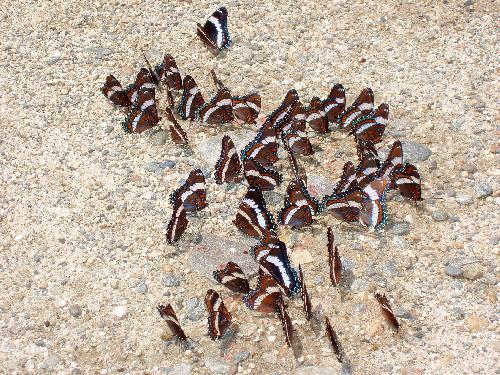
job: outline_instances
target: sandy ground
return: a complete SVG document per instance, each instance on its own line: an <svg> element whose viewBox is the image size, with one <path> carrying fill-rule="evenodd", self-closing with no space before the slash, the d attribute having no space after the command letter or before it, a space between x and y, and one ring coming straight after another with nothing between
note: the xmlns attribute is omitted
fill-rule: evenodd
<svg viewBox="0 0 500 375"><path fill-rule="evenodd" d="M221 4L207 1L123 1L100 2L58 1L4 1L1 6L0 68L0 203L0 364L2 373L171 374L251 373L260 374L497 374L500 347L498 319L499 165L498 3L491 1L392 1L386 2L320 1L227 2L234 46L223 56L215 57L195 38L195 25ZM289 89L295 87L306 102L314 95L326 96L333 83L343 82L351 101L364 86L374 88L376 103L389 102L392 111L382 150L398 138L415 142L425 151L418 166L424 181L424 202L416 205L391 195L389 225L381 234L371 234L356 226L343 225L330 216L320 217L311 231L280 231L295 261L302 261L315 307L331 318L346 354L346 363L340 367L321 332L304 320L299 298L289 301L290 314L304 351L297 359L285 345L278 319L249 312L236 297L203 275L209 271L193 254L224 257L229 246L241 259L249 245L230 223L245 187L219 188L211 178L208 182L209 209L195 217L179 246L167 246L164 235L171 210L167 196L196 166L211 174L214 165L205 161L219 153L219 140L227 131L246 136L256 128L234 124L212 129L186 124L194 153L172 144L163 131L137 136L124 134L119 123L125 115L108 103L99 90L109 72L128 83L143 64L140 48L156 61L167 51L175 57L183 74L192 74L207 97L214 90L207 73L214 67L227 86L240 95L257 89L262 95L264 114L275 108ZM309 174L317 176L318 190L333 185L343 163L355 156L345 134L338 132L311 138L317 153L304 161ZM234 335L221 344L206 337L206 320L201 302L207 288L220 290L235 318ZM165 326L154 309L158 302L171 302L192 341L191 349L182 352L164 336ZM332 225L346 269L346 284L338 292L329 285L326 253L326 227ZM401 335L394 335L381 318L373 293L376 289L386 292L403 326ZM266 196L273 211L280 207L283 189Z"/></svg>

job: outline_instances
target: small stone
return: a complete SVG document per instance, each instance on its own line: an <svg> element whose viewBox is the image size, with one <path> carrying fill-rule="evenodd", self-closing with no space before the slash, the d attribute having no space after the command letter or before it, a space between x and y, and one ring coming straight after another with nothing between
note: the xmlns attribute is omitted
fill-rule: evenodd
<svg viewBox="0 0 500 375"><path fill-rule="evenodd" d="M324 277L320 275L316 275L314 279L315 286L316 285L320 285L324 283L325 279Z"/></svg>
<svg viewBox="0 0 500 375"><path fill-rule="evenodd" d="M455 197L456 202L463 205L469 205L473 203L473 200L471 196L464 194L460 194Z"/></svg>
<svg viewBox="0 0 500 375"><path fill-rule="evenodd" d="M362 244L358 243L359 242L354 242L351 247L354 250L358 251L362 251L363 249L363 248Z"/></svg>
<svg viewBox="0 0 500 375"><path fill-rule="evenodd" d="M146 294L148 292L148 288L144 280L140 280L136 285L136 291L141 294Z"/></svg>
<svg viewBox="0 0 500 375"><path fill-rule="evenodd" d="M433 220L437 222L441 222L446 220L448 216L446 212L440 211L439 210L431 212L431 216Z"/></svg>
<svg viewBox="0 0 500 375"><path fill-rule="evenodd" d="M233 356L233 360L232 360L234 364L237 364L244 361L249 358L250 353L247 351L243 351L238 353L237 353Z"/></svg>
<svg viewBox="0 0 500 375"><path fill-rule="evenodd" d="M45 347L46 345L45 341L44 339L40 337L41 338L36 339L34 343L36 344L34 345L41 347Z"/></svg>
<svg viewBox="0 0 500 375"><path fill-rule="evenodd" d="M474 267L476 268L466 269L463 273L463 278L473 281L479 279L484 276L484 269L481 268L483 267Z"/></svg>
<svg viewBox="0 0 500 375"><path fill-rule="evenodd" d="M398 268L394 260L392 260L385 263L382 268L382 272L385 276L390 277L394 277L398 276L399 272Z"/></svg>
<svg viewBox="0 0 500 375"><path fill-rule="evenodd" d="M299 368L298 368L295 373L297 375L330 375L339 372L332 368L313 366L304 366Z"/></svg>
<svg viewBox="0 0 500 375"><path fill-rule="evenodd" d="M265 352L262 356L262 360L266 363L271 364L275 364L277 360L277 357L275 353L271 351L272 352Z"/></svg>
<svg viewBox="0 0 500 375"><path fill-rule="evenodd" d="M168 133L164 130L159 130L157 131L151 135L151 142L155 145L156 145L160 146L165 144L168 136Z"/></svg>
<svg viewBox="0 0 500 375"><path fill-rule="evenodd" d="M394 223L391 227L390 229L392 233L393 233L396 235L402 236L406 235L410 233L410 225L406 222L402 222L398 223Z"/></svg>
<svg viewBox="0 0 500 375"><path fill-rule="evenodd" d="M467 317L465 322L471 331L476 331L480 330L484 327L485 327L487 323L486 319L483 318L479 316L474 315L470 315L472 316Z"/></svg>
<svg viewBox="0 0 500 375"><path fill-rule="evenodd" d="M204 317L205 313L205 306L204 301L196 297L195 297L188 299L185 303L185 305L186 315L188 319L193 321L197 321Z"/></svg>
<svg viewBox="0 0 500 375"><path fill-rule="evenodd" d="M464 6L467 7L473 6L475 2L475 0L467 0L464 2Z"/></svg>
<svg viewBox="0 0 500 375"><path fill-rule="evenodd" d="M165 274L162 280L163 285L167 287L172 287L179 286L180 284L179 278L173 274L168 273L166 274Z"/></svg>
<svg viewBox="0 0 500 375"><path fill-rule="evenodd" d="M292 252L290 258L293 264L297 266L300 264L305 264L313 262L314 260L310 252L306 250L300 250Z"/></svg>
<svg viewBox="0 0 500 375"><path fill-rule="evenodd" d="M92 48L87 48L86 51L92 53L94 53L96 59L101 59L106 56L111 54L114 53L114 50L109 48L101 47L94 47Z"/></svg>
<svg viewBox="0 0 500 375"><path fill-rule="evenodd" d="M73 368L71 372L72 375L78 375L82 374L82 371L81 370L77 368Z"/></svg>
<svg viewBox="0 0 500 375"><path fill-rule="evenodd" d="M460 320L464 319L465 315L465 311L462 308L458 307L453 307L451 310L452 314L455 318Z"/></svg>
<svg viewBox="0 0 500 375"><path fill-rule="evenodd" d="M161 169L172 169L176 164L176 162L171 160L167 160L158 164Z"/></svg>
<svg viewBox="0 0 500 375"><path fill-rule="evenodd" d="M49 59L47 63L49 64L47 65L52 65L59 61L62 55L63 54L59 51L55 51Z"/></svg>
<svg viewBox="0 0 500 375"><path fill-rule="evenodd" d="M168 369L167 374L170 375L190 375L192 372L193 367L191 364L185 363L179 363Z"/></svg>
<svg viewBox="0 0 500 375"><path fill-rule="evenodd" d="M80 317L82 313L81 307L77 304L74 304L70 306L69 305L69 309L70 315L76 318Z"/></svg>
<svg viewBox="0 0 500 375"><path fill-rule="evenodd" d="M406 163L406 162L413 163L418 163L426 160L432 155L432 151L430 149L423 145L413 141L401 141L403 150L403 162ZM381 155L381 159L383 160L388 156L382 152Z"/></svg>
<svg viewBox="0 0 500 375"><path fill-rule="evenodd" d="M476 185L476 197L480 199L483 199L488 197L492 195L493 193L493 189L488 183L484 182L480 182L480 183Z"/></svg>
<svg viewBox="0 0 500 375"><path fill-rule="evenodd" d="M213 374L224 374L228 373L230 367L228 363L225 362L223 358L219 357L220 358L214 357L205 357L204 360L204 366L211 370Z"/></svg>
<svg viewBox="0 0 500 375"><path fill-rule="evenodd" d="M398 317L406 319L414 319L414 316L407 310L401 307L396 307L394 310L394 314L397 318Z"/></svg>
<svg viewBox="0 0 500 375"><path fill-rule="evenodd" d="M461 167L462 170L467 172L469 173L473 173L477 172L477 168L476 165L470 162L464 162Z"/></svg>
<svg viewBox="0 0 500 375"><path fill-rule="evenodd" d="M106 134L110 134L114 129L114 126L110 125L106 127L104 131L105 131Z"/></svg>
<svg viewBox="0 0 500 375"><path fill-rule="evenodd" d="M458 265L452 264L448 264L445 268L445 273L449 276L450 276L454 278L458 278L462 276L463 275L463 271Z"/></svg>
<svg viewBox="0 0 500 375"><path fill-rule="evenodd" d="M45 361L45 366L46 364L47 368L52 369L57 366L57 365L60 361L60 357L56 354L52 354L48 356Z"/></svg>
<svg viewBox="0 0 500 375"><path fill-rule="evenodd" d="M158 173L162 172L162 168L160 166L158 162L153 162L155 161L148 163L145 168L146 171L153 173Z"/></svg>
<svg viewBox="0 0 500 375"><path fill-rule="evenodd" d="M127 315L128 311L128 308L125 306L118 306L113 309L113 314L119 318L123 318Z"/></svg>

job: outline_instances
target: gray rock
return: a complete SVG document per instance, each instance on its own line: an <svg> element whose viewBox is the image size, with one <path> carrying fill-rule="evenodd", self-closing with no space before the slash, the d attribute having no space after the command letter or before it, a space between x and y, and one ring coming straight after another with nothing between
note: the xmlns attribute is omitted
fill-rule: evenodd
<svg viewBox="0 0 500 375"><path fill-rule="evenodd" d="M34 345L41 347L45 347L46 345L45 341L44 339L40 337L41 338L36 339L34 343L36 344Z"/></svg>
<svg viewBox="0 0 500 375"><path fill-rule="evenodd" d="M141 294L146 294L148 292L148 288L145 282L145 280L140 280L136 285L136 291Z"/></svg>
<svg viewBox="0 0 500 375"><path fill-rule="evenodd" d="M46 358L45 363L46 367L50 369L52 369L57 366L57 365L60 361L60 357L56 354L51 354Z"/></svg>
<svg viewBox="0 0 500 375"><path fill-rule="evenodd" d="M69 305L69 309L70 315L76 318L80 317L82 313L81 307L77 304L74 304L70 306Z"/></svg>
<svg viewBox="0 0 500 375"><path fill-rule="evenodd" d="M368 284L367 280L363 278L356 278L353 282L351 286L351 290L355 293L359 293L367 290L369 285Z"/></svg>
<svg viewBox="0 0 500 375"><path fill-rule="evenodd" d="M204 317L205 313L205 306L204 301L203 301L199 298L194 297L189 299L185 302L185 306L186 314L187 318L193 321L197 321Z"/></svg>
<svg viewBox="0 0 500 375"><path fill-rule="evenodd" d="M59 61L62 56L62 53L59 51L55 51L52 55L47 62L48 65L52 65Z"/></svg>
<svg viewBox="0 0 500 375"><path fill-rule="evenodd" d="M394 260L392 260L385 263L382 268L382 272L385 276L390 277L394 277L398 276L399 272L398 268Z"/></svg>
<svg viewBox="0 0 500 375"><path fill-rule="evenodd" d="M208 279L213 280L212 272L228 262L232 261L236 263L240 266L247 276L251 276L257 273L258 268L256 263L250 255L244 253L257 243L255 239L241 237L237 240L233 240L226 237L221 237L211 234L203 235L201 242L194 246L190 245L189 251L190 257L191 269L203 276L207 277Z"/></svg>
<svg viewBox="0 0 500 375"><path fill-rule="evenodd" d="M321 175L311 174L308 177L308 191L314 196L320 199L324 196L332 193L336 182Z"/></svg>
<svg viewBox="0 0 500 375"><path fill-rule="evenodd" d="M314 281L315 285L319 285L323 284L325 280L323 276L319 275L316 275L314 279Z"/></svg>
<svg viewBox="0 0 500 375"><path fill-rule="evenodd" d="M193 367L191 364L185 363L179 363L170 368L167 368L165 372L169 375L190 375L192 372Z"/></svg>
<svg viewBox="0 0 500 375"><path fill-rule="evenodd" d="M467 0L465 1L464 2L464 6L466 7L473 6L475 2L475 0Z"/></svg>
<svg viewBox="0 0 500 375"><path fill-rule="evenodd" d="M431 213L431 217L434 221L439 222L445 221L446 220L448 216L447 213L442 211L437 210L432 212Z"/></svg>
<svg viewBox="0 0 500 375"><path fill-rule="evenodd" d="M114 126L110 125L106 127L104 131L105 131L106 134L110 134L114 129Z"/></svg>
<svg viewBox="0 0 500 375"><path fill-rule="evenodd" d="M415 163L421 162L426 160L432 155L432 151L430 149L423 145L413 141L402 141L403 150L404 162Z"/></svg>
<svg viewBox="0 0 500 375"><path fill-rule="evenodd" d="M367 306L365 303L357 303L353 305L353 311L356 312L361 312L365 310L366 310Z"/></svg>
<svg viewBox="0 0 500 375"><path fill-rule="evenodd" d="M71 372L72 375L78 375L82 374L82 371L81 370L77 368L73 368Z"/></svg>
<svg viewBox="0 0 500 375"><path fill-rule="evenodd" d="M480 199L484 199L493 194L493 188L486 182L481 182L476 185L476 197Z"/></svg>
<svg viewBox="0 0 500 375"><path fill-rule="evenodd" d="M337 371L333 368L322 367L314 366L305 366L298 368L295 373L298 375L331 375L336 373Z"/></svg>
<svg viewBox="0 0 500 375"><path fill-rule="evenodd" d="M456 202L463 205L469 205L473 203L473 200L471 196L464 194L460 194L455 197Z"/></svg>
<svg viewBox="0 0 500 375"><path fill-rule="evenodd" d="M152 144L160 146L165 144L168 136L168 133L164 130L158 130L151 135L151 140Z"/></svg>
<svg viewBox="0 0 500 375"><path fill-rule="evenodd" d="M371 262L367 264L365 272L366 272L366 275L370 277L375 275L377 272L373 263L372 264Z"/></svg>
<svg viewBox="0 0 500 375"><path fill-rule="evenodd" d="M159 162L159 167L162 169L172 169L176 164L176 162L171 160L167 160L160 163Z"/></svg>
<svg viewBox="0 0 500 375"><path fill-rule="evenodd" d="M101 47L91 47L93 48L88 48L84 51L95 54L95 58L97 59L101 59L106 56L110 55L114 53L114 50L109 48Z"/></svg>
<svg viewBox="0 0 500 375"><path fill-rule="evenodd" d="M453 307L451 310L452 315L456 318L456 319L461 320L465 318L465 312L462 308L458 307Z"/></svg>
<svg viewBox="0 0 500 375"><path fill-rule="evenodd" d="M406 222L402 222L398 223L394 223L389 229L390 231L396 235L402 236L406 235L410 233L410 225Z"/></svg>
<svg viewBox="0 0 500 375"><path fill-rule="evenodd" d="M410 312L403 308L399 307L398 307L394 309L394 314L396 317L400 317L406 319L414 319L414 317Z"/></svg>
<svg viewBox="0 0 500 375"><path fill-rule="evenodd" d="M460 266L450 263L445 268L445 273L449 276L450 276L454 278L458 278L462 276L463 275L463 271Z"/></svg>
<svg viewBox="0 0 500 375"><path fill-rule="evenodd" d="M180 281L178 277L175 275L170 273L166 273L163 278L162 281L163 285L167 287L173 287L178 286L180 285Z"/></svg>
<svg viewBox="0 0 500 375"><path fill-rule="evenodd" d="M219 357L213 357L209 356L204 358L204 363L206 367L212 371L212 373L217 374L224 374L228 373L230 367L229 365L223 358Z"/></svg>
<svg viewBox="0 0 500 375"><path fill-rule="evenodd" d="M234 364L237 364L244 361L249 358L250 353L247 351L244 351L237 353L234 355L232 360Z"/></svg>
<svg viewBox="0 0 500 375"><path fill-rule="evenodd" d="M145 169L147 171L153 173L158 173L162 172L162 168L160 167L158 162L153 161L146 164Z"/></svg>
<svg viewBox="0 0 500 375"><path fill-rule="evenodd" d="M362 244L355 242L354 242L351 247L354 250L358 251L362 251L363 249L363 248Z"/></svg>

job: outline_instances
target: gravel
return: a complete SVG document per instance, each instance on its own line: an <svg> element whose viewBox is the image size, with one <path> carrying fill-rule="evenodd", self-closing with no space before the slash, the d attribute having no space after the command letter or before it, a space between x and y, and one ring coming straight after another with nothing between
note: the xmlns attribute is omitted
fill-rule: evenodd
<svg viewBox="0 0 500 375"><path fill-rule="evenodd" d="M160 146L165 144L167 139L169 135L168 134L165 130L158 130L151 135L151 143L154 145Z"/></svg>
<svg viewBox="0 0 500 375"><path fill-rule="evenodd" d="M193 321L197 321L204 317L206 313L206 309L205 306L204 301L200 298L193 297L193 298L188 299L185 304L186 315L188 319Z"/></svg>
<svg viewBox="0 0 500 375"><path fill-rule="evenodd" d="M460 266L454 264L450 264L445 267L445 273L449 276L454 277L452 278L457 278L462 276L464 271L462 269Z"/></svg>
<svg viewBox="0 0 500 375"><path fill-rule="evenodd" d="M82 313L82 311L81 307L77 304L74 304L69 306L69 311L71 315L72 316L76 318L80 317Z"/></svg>
<svg viewBox="0 0 500 375"><path fill-rule="evenodd" d="M483 199L488 197L492 195L493 193L493 189L490 184L489 184L485 182L481 182L476 185L475 190L476 188L476 198Z"/></svg>
<svg viewBox="0 0 500 375"><path fill-rule="evenodd" d="M178 277L176 275L167 273L167 274L164 275L162 280L162 284L167 287L173 287L178 286L180 285L180 281Z"/></svg>

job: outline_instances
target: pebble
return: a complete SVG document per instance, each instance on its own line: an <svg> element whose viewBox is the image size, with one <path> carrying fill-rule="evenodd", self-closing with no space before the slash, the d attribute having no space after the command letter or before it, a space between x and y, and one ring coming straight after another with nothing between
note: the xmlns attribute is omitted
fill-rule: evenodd
<svg viewBox="0 0 500 375"><path fill-rule="evenodd" d="M159 162L159 167L162 169L172 169L176 164L176 162L171 160L167 160L160 163Z"/></svg>
<svg viewBox="0 0 500 375"><path fill-rule="evenodd" d="M487 320L482 317L474 315L471 315L467 317L465 321L471 332L472 331L476 331L480 330L487 325Z"/></svg>
<svg viewBox="0 0 500 375"><path fill-rule="evenodd" d="M363 248L362 244L358 243L359 242L354 242L351 246L352 249L356 251L362 251L363 249Z"/></svg>
<svg viewBox="0 0 500 375"><path fill-rule="evenodd" d="M411 141L402 140L403 156L403 162L417 163L427 160L432 154L431 150L425 146L417 142ZM379 153L381 160L386 160L389 149L384 149Z"/></svg>
<svg viewBox="0 0 500 375"><path fill-rule="evenodd" d="M223 358L209 357L205 357L204 361L205 367L206 367L211 370L213 374L224 374L228 373L230 367L228 363L225 362Z"/></svg>
<svg viewBox="0 0 500 375"><path fill-rule="evenodd" d="M477 172L477 169L476 165L470 162L464 162L461 167L462 170L470 173L474 173Z"/></svg>
<svg viewBox="0 0 500 375"><path fill-rule="evenodd" d="M72 304L74 305L70 305L69 308L70 315L76 318L80 317L82 313L82 311L81 307L77 304Z"/></svg>
<svg viewBox="0 0 500 375"><path fill-rule="evenodd" d="M248 351L243 351L238 353L237 353L233 356L233 360L232 360L234 364L237 364L244 361L249 358L250 354Z"/></svg>
<svg viewBox="0 0 500 375"><path fill-rule="evenodd" d="M398 268L394 260L392 260L385 263L382 268L382 272L385 276L390 277L394 277L398 276L399 272Z"/></svg>
<svg viewBox="0 0 500 375"><path fill-rule="evenodd" d="M190 375L192 372L193 367L191 364L185 363L179 363L170 368L166 369L166 374L171 375Z"/></svg>
<svg viewBox="0 0 500 375"><path fill-rule="evenodd" d="M205 310L206 312L204 301L199 298L195 297L189 299L185 302L185 306L186 314L187 318L192 321L197 321L204 317L205 315Z"/></svg>
<svg viewBox="0 0 500 375"><path fill-rule="evenodd" d="M310 263L314 261L314 259L309 251L305 250L300 250L298 251L294 251L290 256L290 258L293 264L297 266L300 264L305 264Z"/></svg>
<svg viewBox="0 0 500 375"><path fill-rule="evenodd" d="M446 220L448 216L447 213L442 211L437 210L432 212L431 213L431 217L434 221L439 222L445 221Z"/></svg>
<svg viewBox="0 0 500 375"><path fill-rule="evenodd" d="M473 202L473 200L471 196L464 194L460 194L455 197L456 202L463 205L471 205Z"/></svg>
<svg viewBox="0 0 500 375"><path fill-rule="evenodd" d="M462 308L458 307L453 307L451 310L452 315L457 319L461 320L464 319L465 315L465 311Z"/></svg>
<svg viewBox="0 0 500 375"><path fill-rule="evenodd" d="M473 267L475 268L470 268L465 270L463 273L463 278L473 281L479 279L484 276L484 269L481 267Z"/></svg>
<svg viewBox="0 0 500 375"><path fill-rule="evenodd" d="M180 281L178 277L175 275L170 273L166 273L163 278L162 281L163 285L167 287L173 287L178 286L180 285Z"/></svg>
<svg viewBox="0 0 500 375"><path fill-rule="evenodd" d="M104 131L105 131L106 134L110 134L114 129L114 126L110 125L106 127Z"/></svg>
<svg viewBox="0 0 500 375"><path fill-rule="evenodd" d="M406 319L414 319L414 316L407 310L401 307L398 307L394 308L394 314L396 317L400 317Z"/></svg>
<svg viewBox="0 0 500 375"><path fill-rule="evenodd" d="M406 235L410 233L410 225L406 222L402 222L398 223L395 223L391 226L390 231L396 235L402 236Z"/></svg>
<svg viewBox="0 0 500 375"><path fill-rule="evenodd" d="M445 268L445 272L447 275L452 277L455 278L461 277L463 275L463 271L458 265L452 264L448 264Z"/></svg>
<svg viewBox="0 0 500 375"><path fill-rule="evenodd" d="M297 375L329 375L337 373L334 368L321 367L315 366L304 366L299 368L298 368L295 373Z"/></svg>
<svg viewBox="0 0 500 375"><path fill-rule="evenodd" d="M493 188L488 183L484 182L481 182L476 185L476 198L483 199L488 197L492 195L493 193Z"/></svg>
<svg viewBox="0 0 500 375"><path fill-rule="evenodd" d="M46 358L45 363L46 367L50 369L52 369L57 366L61 359L60 358L57 354L51 354Z"/></svg>
<svg viewBox="0 0 500 375"><path fill-rule="evenodd" d="M41 347L45 347L46 345L45 341L44 339L40 337L41 338L36 339L34 343L37 346Z"/></svg>
<svg viewBox="0 0 500 375"><path fill-rule="evenodd" d="M128 308L125 306L118 306L113 309L113 314L119 318L124 318L128 313Z"/></svg>
<svg viewBox="0 0 500 375"><path fill-rule="evenodd" d="M49 59L47 63L49 64L47 65L52 65L59 61L62 56L62 53L59 51L55 51Z"/></svg>
<svg viewBox="0 0 500 375"><path fill-rule="evenodd" d="M164 130L159 130L157 131L151 135L151 141L153 145L157 145L160 146L165 144L168 136L168 133Z"/></svg>
<svg viewBox="0 0 500 375"><path fill-rule="evenodd" d="M145 282L145 280L140 280L136 285L136 291L141 294L146 294L148 292L148 288Z"/></svg>
<svg viewBox="0 0 500 375"><path fill-rule="evenodd" d="M83 373L79 368L73 368L71 372L72 375L79 375Z"/></svg>

